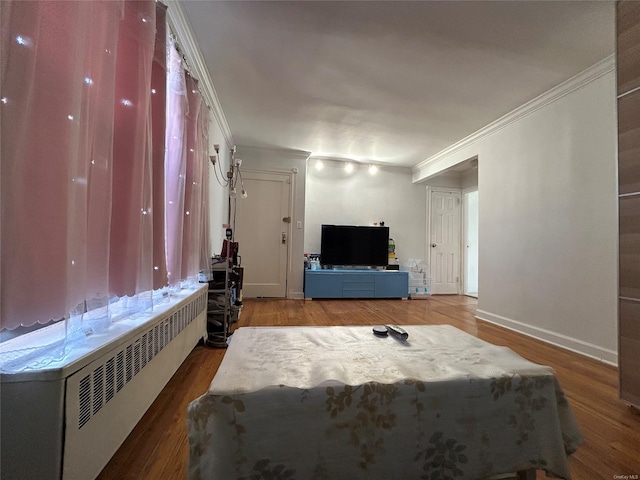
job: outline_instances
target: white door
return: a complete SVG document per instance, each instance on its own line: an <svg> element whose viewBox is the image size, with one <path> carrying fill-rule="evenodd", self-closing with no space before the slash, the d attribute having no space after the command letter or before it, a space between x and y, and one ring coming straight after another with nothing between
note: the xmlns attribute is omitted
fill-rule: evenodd
<svg viewBox="0 0 640 480"><path fill-rule="evenodd" d="M460 192L438 191L431 191L430 247L430 259L432 279L432 294L460 294L460 203Z"/></svg>
<svg viewBox="0 0 640 480"><path fill-rule="evenodd" d="M290 195L291 179L290 175L283 173L242 171L242 177L248 198L237 200L235 240L239 243L239 252L244 269L243 296L248 298L265 297L286 298L287 269L290 229Z"/></svg>

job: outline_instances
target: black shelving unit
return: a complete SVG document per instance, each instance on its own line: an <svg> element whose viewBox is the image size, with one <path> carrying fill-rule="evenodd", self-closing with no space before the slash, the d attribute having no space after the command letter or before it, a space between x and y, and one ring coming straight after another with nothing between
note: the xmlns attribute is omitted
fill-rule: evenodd
<svg viewBox="0 0 640 480"><path fill-rule="evenodd" d="M231 259L213 257L211 265L208 295L207 322L207 344L212 347L227 348L228 340L232 333L232 327L239 319L241 307L242 267L233 264Z"/></svg>

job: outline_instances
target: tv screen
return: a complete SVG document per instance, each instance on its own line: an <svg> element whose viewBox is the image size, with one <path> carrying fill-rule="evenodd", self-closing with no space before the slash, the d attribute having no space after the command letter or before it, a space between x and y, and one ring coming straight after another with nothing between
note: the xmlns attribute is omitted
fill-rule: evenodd
<svg viewBox="0 0 640 480"><path fill-rule="evenodd" d="M386 266L388 262L389 227L367 226L330 225L322 225L321 238L321 264L335 266Z"/></svg>

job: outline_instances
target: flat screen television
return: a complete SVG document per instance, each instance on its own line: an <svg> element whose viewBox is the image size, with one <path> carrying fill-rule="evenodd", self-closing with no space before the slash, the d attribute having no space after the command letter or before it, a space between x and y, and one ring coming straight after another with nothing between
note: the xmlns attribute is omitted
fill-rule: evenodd
<svg viewBox="0 0 640 480"><path fill-rule="evenodd" d="M321 252L320 263L324 266L370 266L375 267L388 265L388 259L389 228L379 226L322 225L321 238Z"/></svg>

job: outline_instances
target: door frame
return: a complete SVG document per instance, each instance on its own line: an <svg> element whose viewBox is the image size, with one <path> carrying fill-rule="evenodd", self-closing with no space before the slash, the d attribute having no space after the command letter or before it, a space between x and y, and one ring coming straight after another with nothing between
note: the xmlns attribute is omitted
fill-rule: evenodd
<svg viewBox="0 0 640 480"><path fill-rule="evenodd" d="M241 173L248 174L261 174L280 175L287 178L287 184L289 185L288 198L288 215L292 220L288 223L287 230L287 243L286 254L285 277L285 294L283 298L289 298L289 280L291 273L292 263L292 243L294 216L294 209L295 171L283 169L270 169L248 168L243 168ZM247 191L248 195L252 195L250 191Z"/></svg>
<svg viewBox="0 0 640 480"><path fill-rule="evenodd" d="M463 295L470 296L478 299L479 291L474 295L466 292L466 282L467 260L468 256L466 246L467 235L468 233L466 222L468 213L464 198L465 194L473 192L478 192L478 204L479 202L479 190L478 186L471 187L461 190L462 198L461 204L462 210L461 214L462 218L462 226L461 245L463 253L461 269L461 290Z"/></svg>
<svg viewBox="0 0 640 480"><path fill-rule="evenodd" d="M427 254L426 255L426 259L430 269L431 270L432 264L431 251L432 251L431 240L432 201L431 200L432 192L453 193L457 193L460 195L459 230L458 263L458 270L457 274L458 278L458 295L460 295L462 290L462 285L463 278L462 274L463 262L461 261L463 257L463 221L462 190L457 188L447 188L426 186L427 197L426 220L426 241L425 245ZM432 279L433 279L433 272L431 271Z"/></svg>

